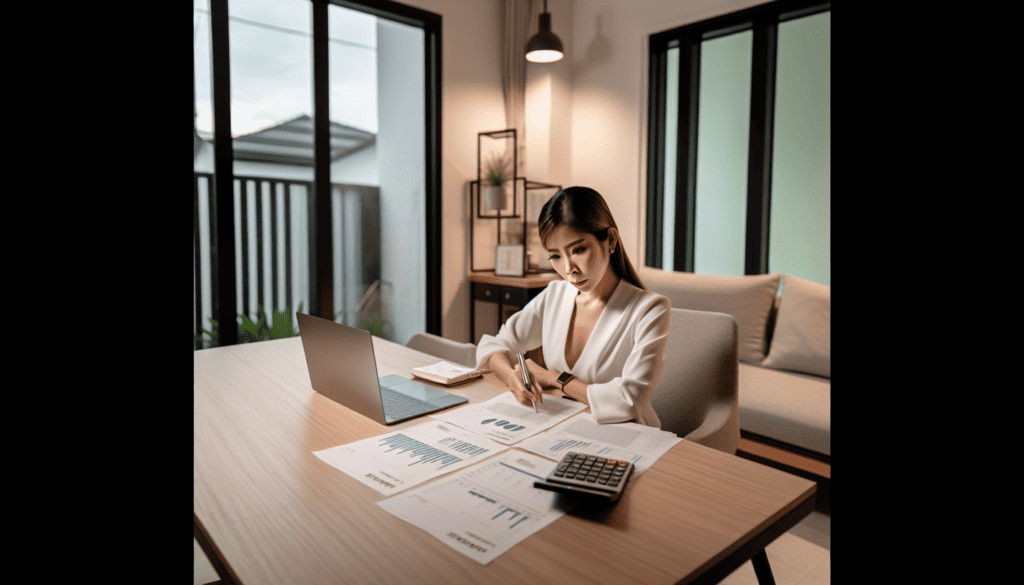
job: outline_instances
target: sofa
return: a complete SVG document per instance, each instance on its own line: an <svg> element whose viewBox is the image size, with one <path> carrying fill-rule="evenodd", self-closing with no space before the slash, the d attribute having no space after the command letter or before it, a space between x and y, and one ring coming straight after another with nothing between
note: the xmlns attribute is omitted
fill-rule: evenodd
<svg viewBox="0 0 1024 585"><path fill-rule="evenodd" d="M645 269L640 276L646 287L669 298L674 308L731 314L736 319L739 341L739 418L742 438L830 465L830 287L789 275L778 274L726 277Z"/></svg>

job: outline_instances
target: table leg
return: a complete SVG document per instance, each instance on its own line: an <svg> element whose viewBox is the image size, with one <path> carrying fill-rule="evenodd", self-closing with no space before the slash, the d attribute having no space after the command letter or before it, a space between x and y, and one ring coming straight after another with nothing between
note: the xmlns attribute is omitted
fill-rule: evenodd
<svg viewBox="0 0 1024 585"><path fill-rule="evenodd" d="M775 581L767 557L766 552L762 550L751 558L755 574L757 578L759 585L775 585Z"/></svg>
<svg viewBox="0 0 1024 585"><path fill-rule="evenodd" d="M196 514L194 512L194 535L201 548L221 580L216 583L224 585L236 585L240 582L237 576L224 559L218 548L215 545Z"/></svg>

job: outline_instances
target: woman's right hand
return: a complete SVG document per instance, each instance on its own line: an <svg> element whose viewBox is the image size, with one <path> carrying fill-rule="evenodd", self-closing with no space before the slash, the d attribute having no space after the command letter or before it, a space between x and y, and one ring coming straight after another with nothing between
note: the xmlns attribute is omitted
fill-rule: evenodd
<svg viewBox="0 0 1024 585"><path fill-rule="evenodd" d="M543 403L543 391L537 380L531 375L529 389L524 385L521 377L519 363L513 364L505 354L497 352L488 359L491 369L499 374L504 380L506 385L519 403L530 406L535 402Z"/></svg>
<svg viewBox="0 0 1024 585"><path fill-rule="evenodd" d="M543 403L543 389L534 376L530 376L530 388L526 388L523 383L521 377L519 364L518 363L513 366L514 372L510 377L513 384L509 384L510 389L520 403L529 406L535 403ZM529 368L527 372L529 375Z"/></svg>

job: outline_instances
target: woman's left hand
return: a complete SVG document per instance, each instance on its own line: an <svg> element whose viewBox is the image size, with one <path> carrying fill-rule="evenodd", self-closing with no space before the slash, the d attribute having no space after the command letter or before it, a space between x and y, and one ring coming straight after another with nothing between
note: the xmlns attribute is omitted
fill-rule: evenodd
<svg viewBox="0 0 1024 585"><path fill-rule="evenodd" d="M560 386L557 381L558 373L544 368L531 359L526 359L526 365L532 379L538 383L544 391L560 390Z"/></svg>

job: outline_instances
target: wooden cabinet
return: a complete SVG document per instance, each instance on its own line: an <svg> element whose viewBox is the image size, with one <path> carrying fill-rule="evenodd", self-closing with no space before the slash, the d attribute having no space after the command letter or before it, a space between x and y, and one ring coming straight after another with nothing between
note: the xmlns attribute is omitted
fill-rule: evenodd
<svg viewBox="0 0 1024 585"><path fill-rule="evenodd" d="M471 296L470 313L472 342L477 344L484 333L495 334L507 318L519 310L546 287L548 283L559 278L555 272L531 274L521 277L497 276L491 271L469 273L468 278L471 284ZM498 307L498 318L494 327L481 327L481 333L477 334L476 307L477 301L496 303Z"/></svg>

